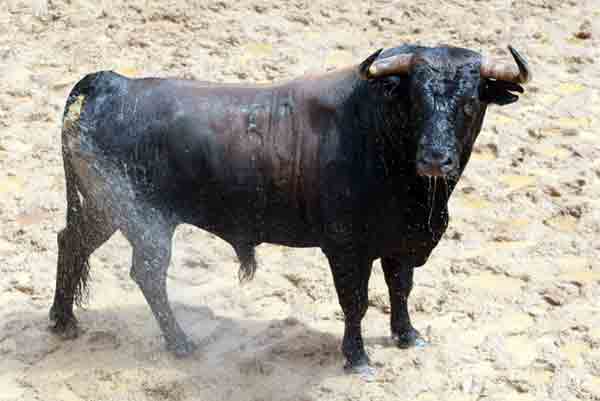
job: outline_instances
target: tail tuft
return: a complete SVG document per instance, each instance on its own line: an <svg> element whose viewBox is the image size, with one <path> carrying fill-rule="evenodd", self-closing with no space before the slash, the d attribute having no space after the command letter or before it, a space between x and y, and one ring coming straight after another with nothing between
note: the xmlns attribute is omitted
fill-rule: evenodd
<svg viewBox="0 0 600 401"><path fill-rule="evenodd" d="M90 270L90 266L89 261L85 256L79 255L80 259L81 272L81 276L75 288L74 297L74 302L77 306L82 308L88 302L89 298L89 287L88 282Z"/></svg>
<svg viewBox="0 0 600 401"><path fill-rule="evenodd" d="M255 273L257 269L257 263L255 257L254 245L249 244L236 244L234 248L240 262L240 267L238 271L238 278L241 285L250 281L254 278Z"/></svg>
<svg viewBox="0 0 600 401"><path fill-rule="evenodd" d="M73 303L80 307L87 302L89 294L88 287L88 279L90 270L90 266L88 262L88 255L85 251L86 247L83 239L82 232L81 205L77 202L73 202L72 184L68 184L67 195L69 204L67 214L67 227L59 233L58 237L59 247L59 256L57 276L57 289L63 289L63 295L68 299L72 299Z"/></svg>
<svg viewBox="0 0 600 401"><path fill-rule="evenodd" d="M240 284L244 284L249 282L253 280L255 273L257 269L257 265L256 261L253 257L252 260L245 263L241 263L238 272L238 277Z"/></svg>

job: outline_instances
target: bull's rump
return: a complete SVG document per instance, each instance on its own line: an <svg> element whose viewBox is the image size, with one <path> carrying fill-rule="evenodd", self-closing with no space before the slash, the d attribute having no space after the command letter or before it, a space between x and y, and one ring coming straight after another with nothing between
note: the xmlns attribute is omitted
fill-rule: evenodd
<svg viewBox="0 0 600 401"><path fill-rule="evenodd" d="M229 88L157 79L133 80L114 74L100 78L84 95L77 129L63 136L69 158L73 161L84 192L88 192L96 201L111 203L116 210L156 208L182 221L205 228L226 237L251 237L262 242L299 243L314 241L318 225L317 173L318 165L316 143L299 131L296 108L291 90L272 88Z"/></svg>

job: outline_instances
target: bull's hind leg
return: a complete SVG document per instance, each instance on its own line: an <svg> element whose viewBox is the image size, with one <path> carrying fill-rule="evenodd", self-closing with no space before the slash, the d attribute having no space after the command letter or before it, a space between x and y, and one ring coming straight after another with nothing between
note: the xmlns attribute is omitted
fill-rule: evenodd
<svg viewBox="0 0 600 401"><path fill-rule="evenodd" d="M392 337L398 347L402 348L406 348L417 345L423 345L424 343L418 331L412 325L408 311L408 298L413 287L413 273L414 269L412 266L408 266L393 258L385 257L381 259L381 261L386 282L388 286L391 309L391 315L390 322Z"/></svg>
<svg viewBox="0 0 600 401"><path fill-rule="evenodd" d="M70 206L67 217L67 226L58 235L58 256L55 294L53 304L50 310L50 319L53 323L51 330L66 339L74 338L78 335L77 323L73 310L74 303L81 303L85 294L87 278L89 271L88 260L91 254L110 238L116 230L113 225L98 217L102 215L94 209L77 204L74 206Z"/></svg>
<svg viewBox="0 0 600 401"><path fill-rule="evenodd" d="M129 238L133 248L133 260L131 274L132 279L138 284L158 323L166 341L167 348L179 357L186 356L194 351L195 347L189 340L177 321L169 303L166 286L167 272L171 257L172 238L175 228L155 224L144 228L143 232L136 230L139 235ZM132 237L130 232L127 237Z"/></svg>

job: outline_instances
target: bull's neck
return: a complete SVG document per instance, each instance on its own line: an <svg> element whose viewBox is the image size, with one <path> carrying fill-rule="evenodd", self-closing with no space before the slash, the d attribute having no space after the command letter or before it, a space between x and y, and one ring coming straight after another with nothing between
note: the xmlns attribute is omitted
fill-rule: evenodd
<svg viewBox="0 0 600 401"><path fill-rule="evenodd" d="M351 86L352 90L347 93L341 108L342 112L342 117L343 136L350 137L356 149L360 149L360 154L364 155L365 168L370 170L374 176L384 180L409 174L414 174L414 164L409 161L414 158L409 156L415 152L409 133L408 101L402 98L391 100L383 95L373 84L356 77Z"/></svg>
<svg viewBox="0 0 600 401"><path fill-rule="evenodd" d="M358 67L354 66L318 75L311 75L303 77L298 81L304 95L309 98L317 99L319 104L329 110L338 110L340 106L346 104L363 81L359 78Z"/></svg>

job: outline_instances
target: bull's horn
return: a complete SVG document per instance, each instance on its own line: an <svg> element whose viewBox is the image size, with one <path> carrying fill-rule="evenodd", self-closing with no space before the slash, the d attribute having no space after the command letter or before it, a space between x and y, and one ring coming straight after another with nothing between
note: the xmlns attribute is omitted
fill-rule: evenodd
<svg viewBox="0 0 600 401"><path fill-rule="evenodd" d="M409 72L412 59L412 54L400 54L391 56L376 60L369 68L369 74L373 77L379 77L388 75L405 74Z"/></svg>
<svg viewBox="0 0 600 401"><path fill-rule="evenodd" d="M532 77L532 75L527 62L513 47L509 45L508 48L517 65L511 64L510 65L497 63L487 58L483 58L482 61L480 71L483 78L493 78L498 80L507 81L519 84L524 84L530 81Z"/></svg>

